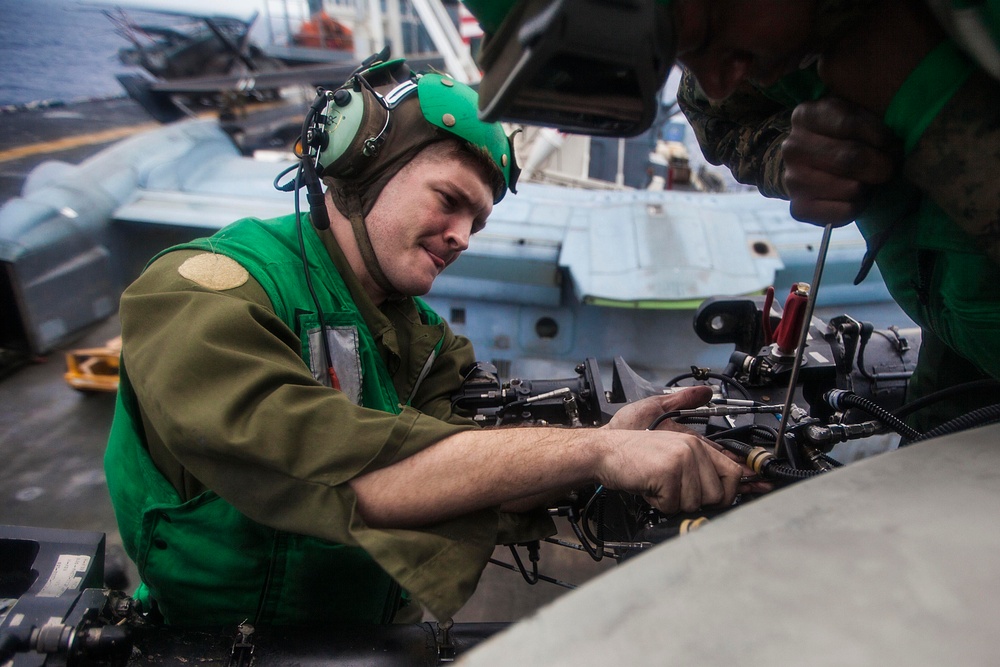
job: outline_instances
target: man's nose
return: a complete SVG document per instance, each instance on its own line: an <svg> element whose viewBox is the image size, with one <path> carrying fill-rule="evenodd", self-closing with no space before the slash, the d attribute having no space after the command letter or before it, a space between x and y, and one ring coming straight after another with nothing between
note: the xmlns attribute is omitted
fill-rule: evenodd
<svg viewBox="0 0 1000 667"><path fill-rule="evenodd" d="M446 232L445 237L448 244L449 248L458 252L462 252L468 248L471 234L471 225L462 223L451 225Z"/></svg>

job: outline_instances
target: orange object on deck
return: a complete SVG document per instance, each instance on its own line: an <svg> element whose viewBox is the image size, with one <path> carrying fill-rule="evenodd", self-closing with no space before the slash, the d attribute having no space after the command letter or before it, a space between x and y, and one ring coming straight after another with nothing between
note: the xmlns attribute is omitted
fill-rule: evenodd
<svg viewBox="0 0 1000 667"><path fill-rule="evenodd" d="M321 11L303 23L299 30L293 38L294 43L299 46L339 50L353 50L353 38L352 31L346 26L332 18L325 12Z"/></svg>
<svg viewBox="0 0 1000 667"><path fill-rule="evenodd" d="M65 380L72 388L82 392L116 392L119 384L119 361L121 350L121 335L108 341L105 347L80 349L70 351L66 353L67 371L64 376Z"/></svg>

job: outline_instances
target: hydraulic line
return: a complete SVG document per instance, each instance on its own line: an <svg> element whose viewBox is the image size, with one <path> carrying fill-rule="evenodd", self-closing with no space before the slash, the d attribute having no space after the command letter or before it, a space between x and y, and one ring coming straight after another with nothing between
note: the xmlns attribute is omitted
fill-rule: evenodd
<svg viewBox="0 0 1000 667"><path fill-rule="evenodd" d="M773 481L796 481L817 476L826 472L821 470L801 470L778 462L774 454L761 447L753 447L736 440L724 439L714 441L745 458L749 466L756 472Z"/></svg>
<svg viewBox="0 0 1000 667"><path fill-rule="evenodd" d="M605 555L602 544L597 544L596 547L591 545L591 537L585 535L580 525L581 518L574 507L569 507L567 513L560 512L560 515L566 516L571 527L578 540L584 549L594 561L601 561ZM594 497L587 503L587 509L593 501L597 494L601 493L603 487L598 487ZM583 518L584 524L587 520L585 515Z"/></svg>
<svg viewBox="0 0 1000 667"><path fill-rule="evenodd" d="M778 431L775 428L755 423L739 426L712 434L708 439L713 440L720 438L735 438L749 431L752 443L771 445L775 439Z"/></svg>
<svg viewBox="0 0 1000 667"><path fill-rule="evenodd" d="M581 522L579 526L588 540L592 542L595 548L594 553L587 549L593 560L598 561L602 560L604 556L604 545L603 534L594 536L589 528L589 517L592 506L596 505L598 510L598 516L597 523L599 532L603 533L604 496L605 497L603 485L599 485L584 507L580 518Z"/></svg>
<svg viewBox="0 0 1000 667"><path fill-rule="evenodd" d="M929 405L952 397L961 394L1000 388L1000 382L993 379L984 379L945 388L917 399L902 406L893 412L896 417L903 418Z"/></svg>
<svg viewBox="0 0 1000 667"><path fill-rule="evenodd" d="M534 585L540 580L538 568L539 554L539 543L536 541L526 544L529 554L529 559L532 564L532 572L528 573L519 555L515 544L509 544L508 546L520 573L527 584Z"/></svg>
<svg viewBox="0 0 1000 667"><path fill-rule="evenodd" d="M827 392L824 396L825 401L836 410L843 411L847 408L854 407L877 418L890 428L905 438L912 440L919 438L921 434L907 425L895 415L870 400L847 391L835 389Z"/></svg>
<svg viewBox="0 0 1000 667"><path fill-rule="evenodd" d="M772 405L709 405L696 408L670 411L662 414L655 418L645 430L650 431L655 430L660 424L668 419L686 418L691 419L705 419L717 416L728 416L749 414L776 413L780 410L780 406Z"/></svg>
<svg viewBox="0 0 1000 667"><path fill-rule="evenodd" d="M919 441L941 436L1000 421L1000 404L994 404L969 412L924 433L905 444L912 444Z"/></svg>
<svg viewBox="0 0 1000 667"><path fill-rule="evenodd" d="M751 399L749 391L739 382L733 378L723 374L711 372L697 375L700 379L702 377L717 380L732 387L741 393L747 399ZM672 378L665 385L669 387L677 386L680 381L687 379L696 379L696 375L692 372L679 375Z"/></svg>

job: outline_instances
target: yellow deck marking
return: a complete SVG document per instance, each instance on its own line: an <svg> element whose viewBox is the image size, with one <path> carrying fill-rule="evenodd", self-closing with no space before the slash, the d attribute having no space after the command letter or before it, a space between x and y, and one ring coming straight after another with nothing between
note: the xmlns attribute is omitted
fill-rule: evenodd
<svg viewBox="0 0 1000 667"><path fill-rule="evenodd" d="M110 142L126 137L139 132L157 127L160 124L151 122L142 124L117 128L109 130L67 137L56 140L36 143L0 151L0 163L40 154L54 153L84 146Z"/></svg>
<svg viewBox="0 0 1000 667"><path fill-rule="evenodd" d="M159 122L146 123L67 137L56 140L36 143L5 150L0 150L0 163L40 154L54 153L79 147L111 142L144 131L163 126ZM256 104L244 111L251 113L278 107L282 102L267 102ZM196 117L201 119L217 117L217 112L213 111L199 112Z"/></svg>

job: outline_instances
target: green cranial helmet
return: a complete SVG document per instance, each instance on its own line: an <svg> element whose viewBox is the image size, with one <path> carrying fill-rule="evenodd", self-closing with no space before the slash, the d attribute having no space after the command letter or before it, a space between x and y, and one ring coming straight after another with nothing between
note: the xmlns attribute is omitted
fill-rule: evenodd
<svg viewBox="0 0 1000 667"><path fill-rule="evenodd" d="M478 94L470 87L439 73L427 73L418 76L417 87L419 103L424 119L433 125L452 134L485 152L502 173L505 184L512 191L516 191L516 182L519 171L514 163L513 143L504 131L499 122L484 122L478 118ZM505 193L501 192L495 199L499 201Z"/></svg>
<svg viewBox="0 0 1000 667"><path fill-rule="evenodd" d="M438 72L413 74L402 59L379 63L354 75L342 88L327 94L329 100L322 112L324 137L316 158L317 171L335 188L365 189L366 213L388 179L428 144L450 138L459 139L486 157L483 162L491 165L501 178L494 178L494 202L498 202L508 190L515 191L519 171L515 162L512 142L498 122L485 122L478 118L478 96L472 88Z"/></svg>

